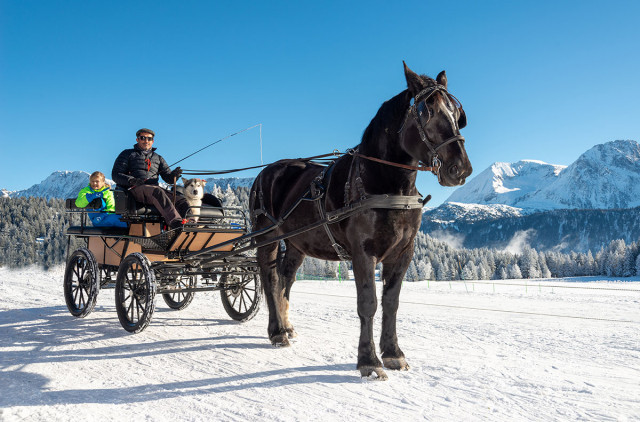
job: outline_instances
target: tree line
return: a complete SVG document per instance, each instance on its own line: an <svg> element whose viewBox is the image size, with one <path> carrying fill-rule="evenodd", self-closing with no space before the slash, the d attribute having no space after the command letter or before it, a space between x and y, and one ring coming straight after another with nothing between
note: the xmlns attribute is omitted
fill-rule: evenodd
<svg viewBox="0 0 640 422"><path fill-rule="evenodd" d="M595 253L563 253L551 251L540 251L527 247L517 254L489 248L462 249L450 247L447 243L435 239L420 231L415 238L414 257L405 276L406 281L427 280L473 280L539 278L581 276L602 276L625 277L640 275L640 245L636 242L628 243L621 239L613 240L605 247ZM67 241L66 230L69 226L79 224L79 215L65 213L64 200L58 199L24 198L0 198L0 265L14 268L37 264L46 269L65 262ZM298 273L300 277L347 278L347 272L351 267L350 263L339 264L335 262L306 258ZM222 200L224 206L238 206L248 211L249 188L241 187L234 189L214 186L212 192ZM80 246L82 241L72 240L71 251Z"/></svg>

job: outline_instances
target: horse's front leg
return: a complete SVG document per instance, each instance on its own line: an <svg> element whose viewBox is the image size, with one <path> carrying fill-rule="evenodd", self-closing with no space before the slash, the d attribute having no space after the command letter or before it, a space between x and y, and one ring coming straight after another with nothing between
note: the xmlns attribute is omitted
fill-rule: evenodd
<svg viewBox="0 0 640 422"><path fill-rule="evenodd" d="M382 302L383 313L382 322L382 330L380 342L383 363L386 368L394 370L408 370L409 366L406 361L404 354L398 345L398 341L396 327L397 312L399 304L399 296L403 279L412 258L413 253L408 251L394 262L383 262L383 278L384 284Z"/></svg>
<svg viewBox="0 0 640 422"><path fill-rule="evenodd" d="M377 302L375 282L375 263L373 257L364 255L363 252L353 257L353 268L357 291L357 309L361 325L361 330L358 351L358 360L357 367L360 371L362 377L370 377L375 373L378 379L386 380L387 376L382 367L382 362L377 358L373 336L373 321L377 306Z"/></svg>

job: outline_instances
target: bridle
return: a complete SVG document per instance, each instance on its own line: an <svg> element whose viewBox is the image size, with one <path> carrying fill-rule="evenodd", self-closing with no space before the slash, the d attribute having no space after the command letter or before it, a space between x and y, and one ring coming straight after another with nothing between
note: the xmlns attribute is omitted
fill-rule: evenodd
<svg viewBox="0 0 640 422"><path fill-rule="evenodd" d="M463 112L461 103L451 94L447 90L443 85L435 84L424 89L413 97L413 102L407 110L402 124L397 133L402 134L409 116L412 116L415 121L421 140L427 147L432 154L432 173L437 176L440 182L440 170L442 163L438 155L438 150L454 142L460 142L464 143L465 139L461 134L455 135L447 139L439 145L435 145L428 138L420 117L422 112L418 113L418 107L422 106L427 109L426 101L437 92L443 92L446 97L454 104L459 111L459 114Z"/></svg>

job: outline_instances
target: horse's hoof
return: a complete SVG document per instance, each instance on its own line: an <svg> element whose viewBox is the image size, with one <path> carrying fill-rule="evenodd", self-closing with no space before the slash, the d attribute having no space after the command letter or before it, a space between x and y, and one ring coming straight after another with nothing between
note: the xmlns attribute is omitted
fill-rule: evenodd
<svg viewBox="0 0 640 422"><path fill-rule="evenodd" d="M367 378L372 380L376 380L383 381L388 380L388 377L384 371L381 367L365 366L359 368L362 378Z"/></svg>
<svg viewBox="0 0 640 422"><path fill-rule="evenodd" d="M403 356L399 358L383 358L383 363L385 368L392 370L398 370L405 371L409 370L410 367Z"/></svg>
<svg viewBox="0 0 640 422"><path fill-rule="evenodd" d="M274 336L270 339L273 346L278 347L289 347L290 343L286 334L279 334Z"/></svg>

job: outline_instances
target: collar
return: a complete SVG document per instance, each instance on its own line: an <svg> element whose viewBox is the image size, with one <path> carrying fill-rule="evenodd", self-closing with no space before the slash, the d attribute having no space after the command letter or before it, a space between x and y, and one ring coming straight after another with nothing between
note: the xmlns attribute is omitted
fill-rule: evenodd
<svg viewBox="0 0 640 422"><path fill-rule="evenodd" d="M149 150L142 150L137 143L135 144L134 145L134 150L138 151L139 152L149 154L147 153L156 152L154 151L158 148L153 147Z"/></svg>

